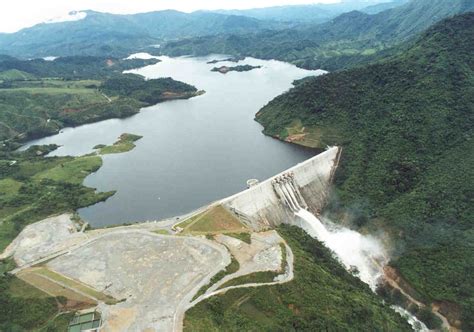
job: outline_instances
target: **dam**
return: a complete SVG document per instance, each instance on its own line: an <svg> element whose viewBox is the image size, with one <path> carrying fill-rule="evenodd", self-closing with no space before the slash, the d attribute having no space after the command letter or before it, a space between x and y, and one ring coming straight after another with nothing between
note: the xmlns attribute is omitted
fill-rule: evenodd
<svg viewBox="0 0 474 332"><path fill-rule="evenodd" d="M363 235L355 231L343 227L321 216L321 211L327 203L333 178L339 162L342 149L338 147L329 147L326 151L260 183L253 183L248 189L237 194L222 200L219 203L238 218L243 223L255 231L260 231L277 226L284 223L300 227L313 237L324 243L327 247L331 249L348 271L356 272L359 278L375 290L378 281L382 274L382 268L387 262L387 255L383 246L377 239L369 235Z"/></svg>
<svg viewBox="0 0 474 332"><path fill-rule="evenodd" d="M246 190L224 199L219 202L237 217L242 222L256 231L277 226L282 223L290 223L297 224L301 220L296 216L302 211L307 211L314 215L319 215L327 201L331 184L340 159L341 147L329 147L326 151L266 180L260 183L252 185Z"/></svg>

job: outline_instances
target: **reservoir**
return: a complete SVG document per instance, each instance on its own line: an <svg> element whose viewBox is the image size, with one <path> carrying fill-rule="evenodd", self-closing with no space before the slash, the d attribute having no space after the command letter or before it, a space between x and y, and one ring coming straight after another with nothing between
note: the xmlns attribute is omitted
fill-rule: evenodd
<svg viewBox="0 0 474 332"><path fill-rule="evenodd" d="M226 58L224 56L211 56L200 58L176 58L160 57L161 63L130 71L151 78L168 77L194 85L197 89L207 91L203 95L186 100L170 101L142 109L141 113L125 119L113 119L74 128L66 128L59 134L27 143L29 144L57 144L62 146L51 155L81 155L92 152L96 144L113 144L122 133L130 133L143 136L134 150L120 154L104 155L102 168L85 179L85 185L104 191L117 190L116 194L105 202L79 210L80 216L95 227L149 220L157 220L187 213L206 204L245 189L247 179L265 179L315 155L315 151L276 140L261 134L262 128L253 118L259 109L275 97L291 88L293 81L311 75L322 75L323 71L307 71L286 63L248 58L238 63L262 67L246 72L230 72L226 74L210 71L213 67L222 65L233 66L238 64L229 62L208 65L209 60Z"/></svg>

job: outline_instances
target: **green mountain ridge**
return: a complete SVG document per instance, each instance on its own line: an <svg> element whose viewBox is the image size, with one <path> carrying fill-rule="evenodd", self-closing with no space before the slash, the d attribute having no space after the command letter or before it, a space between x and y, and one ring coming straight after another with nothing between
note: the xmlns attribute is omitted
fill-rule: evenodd
<svg viewBox="0 0 474 332"><path fill-rule="evenodd" d="M195 38L173 42L169 42L164 46L163 53L171 55L203 55L211 53L218 53L249 56L266 59L276 59L293 63L304 68L334 70L360 63L372 61L378 53L409 39L446 17L474 10L474 2L467 0L454 0L449 2L441 0L412 0L406 4L372 15L357 11L346 13L339 16L326 23L313 25L300 29L286 29L278 31L266 31L243 35L230 34Z"/></svg>
<svg viewBox="0 0 474 332"><path fill-rule="evenodd" d="M336 3L331 3L327 4L321 3L317 3L305 5L287 5L270 7L239 10L217 10L212 12L229 15L236 15L249 17L261 20L270 20L286 22L311 23L321 23L326 22L335 17L349 11L358 10L365 12L376 13L387 9L397 7L408 0L369 0L367 1L343 1Z"/></svg>
<svg viewBox="0 0 474 332"><path fill-rule="evenodd" d="M190 14L169 10L129 15L117 15L87 10L85 18L77 21L39 24L10 34L0 34L0 54L2 53L24 58L32 57L77 55L108 56L124 56L162 42L162 40L224 33L242 33L267 29L276 29L288 26L286 24L259 20L247 17L212 13L195 12Z"/></svg>
<svg viewBox="0 0 474 332"><path fill-rule="evenodd" d="M473 279L474 253L472 187L474 156L473 132L474 122L474 13L469 13L443 21L431 28L403 54L382 62L303 81L290 91L274 99L257 114L256 118L264 127L267 134L290 140L293 133L303 134L304 138L297 143L320 147L337 144L343 147L343 157L336 178L336 190L328 211L338 217L343 210L351 215L355 225L369 229L383 227L394 236L396 255L391 263L416 290L416 297L428 303L441 303L451 308L449 315L453 321L461 320L466 331L474 329Z"/></svg>

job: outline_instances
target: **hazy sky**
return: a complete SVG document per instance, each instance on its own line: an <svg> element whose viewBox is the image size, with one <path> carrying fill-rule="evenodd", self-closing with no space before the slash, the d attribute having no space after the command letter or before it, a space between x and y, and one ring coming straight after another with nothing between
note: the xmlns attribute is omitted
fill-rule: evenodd
<svg viewBox="0 0 474 332"><path fill-rule="evenodd" d="M6 0L0 1L0 32L12 32L28 26L45 21L49 19L62 16L73 10L80 10L91 9L99 11L117 13L133 13L167 9L175 9L188 12L200 9L237 9L263 7L278 5L318 3L333 3L340 2L340 0Z"/></svg>

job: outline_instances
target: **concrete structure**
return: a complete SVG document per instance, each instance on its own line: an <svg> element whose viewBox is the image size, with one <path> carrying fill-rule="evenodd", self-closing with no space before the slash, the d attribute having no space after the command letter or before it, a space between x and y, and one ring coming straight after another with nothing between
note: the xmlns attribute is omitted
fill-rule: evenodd
<svg viewBox="0 0 474 332"><path fill-rule="evenodd" d="M246 225L252 225L253 229L257 231L284 223L290 223L295 220L294 211L299 207L306 208L314 214L318 214L327 202L327 197L332 180L339 161L341 151L340 147L331 147L324 152L244 191L222 200L221 204L232 212ZM285 202L285 198L291 195L291 201ZM281 204L282 200L286 204Z"/></svg>

